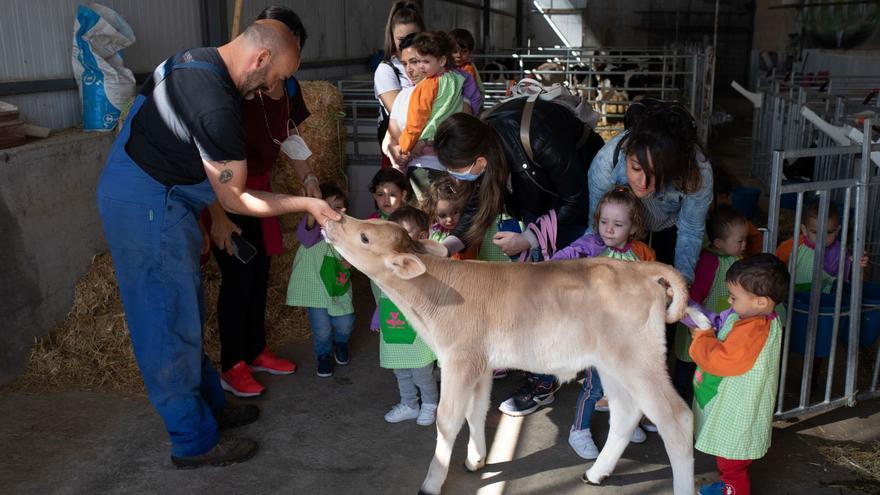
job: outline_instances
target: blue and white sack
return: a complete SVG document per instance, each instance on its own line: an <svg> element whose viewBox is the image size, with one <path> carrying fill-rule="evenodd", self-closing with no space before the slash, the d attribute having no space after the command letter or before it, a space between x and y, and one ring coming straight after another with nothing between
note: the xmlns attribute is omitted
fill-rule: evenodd
<svg viewBox="0 0 880 495"><path fill-rule="evenodd" d="M102 5L92 3L88 6L79 5L74 25L72 60L73 70L77 83L83 110L83 129L88 130L109 131L114 128L119 118L121 109L127 106L134 97L135 89L135 79L132 71L124 67L120 51L134 43L136 39L130 26L118 13Z"/></svg>

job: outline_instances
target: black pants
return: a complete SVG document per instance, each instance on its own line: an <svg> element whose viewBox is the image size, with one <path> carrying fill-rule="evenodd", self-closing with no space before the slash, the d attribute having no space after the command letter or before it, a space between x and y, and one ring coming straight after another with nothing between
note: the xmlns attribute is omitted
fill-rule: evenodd
<svg viewBox="0 0 880 495"><path fill-rule="evenodd" d="M266 345L265 336L265 314L270 265L270 259L265 250L262 233L261 220L257 218L228 214L231 220L242 229L242 236L256 248L257 254L246 264L216 247L213 248L213 253L219 267L222 278L218 299L218 322L221 347L221 369L225 372L240 361L251 362L262 352Z"/></svg>
<svg viewBox="0 0 880 495"><path fill-rule="evenodd" d="M650 244L657 256L658 261L669 264L674 266L677 235L677 227L673 226L663 230L651 233ZM687 404L691 403L693 395L693 388L692 381L696 367L694 363L676 359L673 371L671 374L674 387ZM667 349L673 349L676 324L667 325Z"/></svg>

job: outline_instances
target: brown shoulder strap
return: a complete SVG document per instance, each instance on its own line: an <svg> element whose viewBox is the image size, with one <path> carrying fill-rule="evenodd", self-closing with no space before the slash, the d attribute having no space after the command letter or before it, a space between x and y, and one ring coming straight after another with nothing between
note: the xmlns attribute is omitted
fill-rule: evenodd
<svg viewBox="0 0 880 495"><path fill-rule="evenodd" d="M533 150L530 144L530 128L532 117L534 107L539 95L537 94L533 94L528 97L522 111L519 134L522 146L526 154L530 161L534 162Z"/></svg>

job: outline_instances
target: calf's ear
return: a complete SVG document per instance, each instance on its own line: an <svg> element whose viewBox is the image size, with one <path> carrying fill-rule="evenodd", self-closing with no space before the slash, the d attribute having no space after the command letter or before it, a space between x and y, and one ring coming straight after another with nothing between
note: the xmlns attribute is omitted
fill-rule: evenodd
<svg viewBox="0 0 880 495"><path fill-rule="evenodd" d="M422 261L414 255L407 253L396 253L385 258L385 266L390 269L395 276L404 280L409 280L419 276L426 272L426 268Z"/></svg>
<svg viewBox="0 0 880 495"><path fill-rule="evenodd" d="M428 254L440 257L448 257L448 250L443 244L433 240L425 239L417 241L420 245L422 250Z"/></svg>

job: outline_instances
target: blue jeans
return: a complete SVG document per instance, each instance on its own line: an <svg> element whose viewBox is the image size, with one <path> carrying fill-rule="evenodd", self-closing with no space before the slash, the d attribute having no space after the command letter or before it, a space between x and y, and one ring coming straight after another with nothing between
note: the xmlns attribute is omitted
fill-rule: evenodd
<svg viewBox="0 0 880 495"><path fill-rule="evenodd" d="M585 374L581 389L576 404L576 415L573 424L573 428L577 430L590 429L591 417L595 407L596 402L603 396L603 390L599 375L595 368L591 367L585 370Z"/></svg>
<svg viewBox="0 0 880 495"><path fill-rule="evenodd" d="M355 313L338 316L330 316L326 308L306 308L307 314L311 327L314 349L317 357L331 354L333 343L346 344L354 327Z"/></svg>
<svg viewBox="0 0 880 495"><path fill-rule="evenodd" d="M202 329L205 314L199 256L202 239L196 213L216 200L208 180L193 185L168 187L156 181L135 164L125 151L132 121L143 103L143 96L138 96L114 145L100 179L97 190L98 208L111 253L134 352L150 401L163 419L171 440L173 456L181 457L201 455L215 446L218 440L216 416L225 408L225 399L218 375L203 352Z"/></svg>

